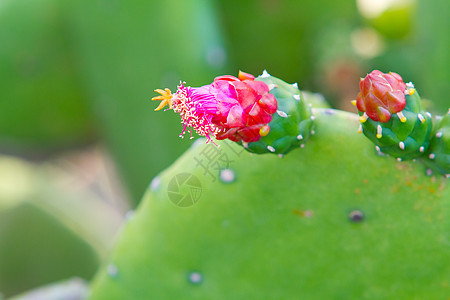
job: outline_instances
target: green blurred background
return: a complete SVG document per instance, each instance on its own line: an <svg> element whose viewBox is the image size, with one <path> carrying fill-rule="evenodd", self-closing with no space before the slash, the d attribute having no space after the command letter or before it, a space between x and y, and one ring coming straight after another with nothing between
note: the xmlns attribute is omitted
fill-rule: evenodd
<svg viewBox="0 0 450 300"><path fill-rule="evenodd" d="M156 88L175 88L181 79L193 86L208 84L219 74L237 74L239 69L258 75L264 70L289 82L298 82L301 89L324 94L333 107L353 111L349 101L357 96L359 78L374 69L400 73L406 82L413 81L423 97L432 100L428 105L430 110L442 114L449 108L446 92L449 87L450 69L449 0L260 0L194 0L136 1L108 0L0 0L0 294L10 296L41 285L76 276L89 280L110 249L114 235L126 211L136 206L152 178L177 158L191 143L188 139L180 140L181 123L173 112L152 112L157 104L150 101Z"/></svg>

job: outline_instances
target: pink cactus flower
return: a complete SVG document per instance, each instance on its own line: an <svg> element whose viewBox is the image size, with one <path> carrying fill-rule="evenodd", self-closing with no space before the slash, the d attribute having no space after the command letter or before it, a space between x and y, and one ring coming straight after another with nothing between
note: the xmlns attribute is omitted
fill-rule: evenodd
<svg viewBox="0 0 450 300"><path fill-rule="evenodd" d="M206 137L209 143L213 137L219 140L228 139L237 142L256 142L263 136L269 134L268 124L272 119L272 115L277 111L277 102L274 96L269 93L269 87L263 81L255 81L255 76L239 71L239 78L228 75L216 77L211 84L196 88L179 85L176 93L172 95L169 90L154 90L162 95L153 98L153 100L162 100L156 111L161 109L168 104L175 112L180 114L183 124L182 137L187 129L192 133L192 128L200 135Z"/></svg>
<svg viewBox="0 0 450 300"><path fill-rule="evenodd" d="M359 82L360 92L357 97L356 101L356 105L359 111L365 112L370 119L384 123L389 121L392 114L401 112L406 107L406 96L405 98L406 85L400 75L392 72L388 73L383 73L378 70L374 70Z"/></svg>

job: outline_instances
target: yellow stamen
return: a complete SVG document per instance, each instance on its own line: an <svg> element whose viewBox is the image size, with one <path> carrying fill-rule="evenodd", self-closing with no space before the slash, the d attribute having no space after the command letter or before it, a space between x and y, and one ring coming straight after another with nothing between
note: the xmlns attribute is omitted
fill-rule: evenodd
<svg viewBox="0 0 450 300"><path fill-rule="evenodd" d="M356 106L356 100L351 100L352 105Z"/></svg>
<svg viewBox="0 0 450 300"><path fill-rule="evenodd" d="M414 88L410 88L408 91L409 96L410 95L413 95L414 94L416 90Z"/></svg>
<svg viewBox="0 0 450 300"><path fill-rule="evenodd" d="M154 91L162 95L161 96L157 96L152 98L152 100L158 100L162 101L159 105L155 110L156 111L160 110L166 106L167 105L169 105L169 109L172 109L172 103L171 101L173 97L170 90L171 89L165 88L165 90L159 89L157 89Z"/></svg>

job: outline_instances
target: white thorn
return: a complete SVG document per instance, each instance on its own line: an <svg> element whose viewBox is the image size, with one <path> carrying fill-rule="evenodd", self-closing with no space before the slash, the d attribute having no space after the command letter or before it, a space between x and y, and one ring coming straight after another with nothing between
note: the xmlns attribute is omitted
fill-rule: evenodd
<svg viewBox="0 0 450 300"><path fill-rule="evenodd" d="M221 181L226 183L230 183L234 181L235 179L235 174L233 170L229 169L224 169L220 171L219 176Z"/></svg>
<svg viewBox="0 0 450 300"><path fill-rule="evenodd" d="M379 146L375 146L375 148L377 152L381 152L381 148Z"/></svg>
<svg viewBox="0 0 450 300"><path fill-rule="evenodd" d="M275 152L276 151L275 148L271 146L267 146L267 149L271 152Z"/></svg>
<svg viewBox="0 0 450 300"><path fill-rule="evenodd" d="M243 142L242 144L244 148L248 148L248 142Z"/></svg>
<svg viewBox="0 0 450 300"><path fill-rule="evenodd" d="M377 128L377 133L376 137L379 139L381 139L382 135L382 129L381 125L378 125Z"/></svg>
<svg viewBox="0 0 450 300"><path fill-rule="evenodd" d="M402 142L399 142L399 147L401 150L405 150L405 146L404 142L400 141Z"/></svg>
<svg viewBox="0 0 450 300"><path fill-rule="evenodd" d="M419 120L423 123L425 120L422 114L419 113L418 116Z"/></svg>
<svg viewBox="0 0 450 300"><path fill-rule="evenodd" d="M436 137L439 138L441 138L443 136L443 132L441 131L440 131L436 133Z"/></svg>
<svg viewBox="0 0 450 300"><path fill-rule="evenodd" d="M397 161L401 162L402 160L402 158L397 158Z"/></svg>
<svg viewBox="0 0 450 300"><path fill-rule="evenodd" d="M279 87L275 84L269 84L269 86L268 84L269 90L274 90L272 89Z"/></svg>
<svg viewBox="0 0 450 300"><path fill-rule="evenodd" d="M260 77L262 78L266 78L272 76L266 71L268 70L263 70L263 72Z"/></svg>
<svg viewBox="0 0 450 300"><path fill-rule="evenodd" d="M298 89L298 83L293 83L292 86Z"/></svg>
<svg viewBox="0 0 450 300"><path fill-rule="evenodd" d="M424 146L421 146L419 149L419 151L423 153L425 149Z"/></svg>
<svg viewBox="0 0 450 300"><path fill-rule="evenodd" d="M406 83L406 87L409 88L415 88L414 84L410 81L411 82Z"/></svg>
<svg viewBox="0 0 450 300"><path fill-rule="evenodd" d="M298 140L302 140L303 138L303 137L300 133L297 137Z"/></svg>
<svg viewBox="0 0 450 300"><path fill-rule="evenodd" d="M431 160L435 159L436 155L434 153L430 153L429 155L429 159L433 159Z"/></svg>
<svg viewBox="0 0 450 300"><path fill-rule="evenodd" d="M295 100L300 101L301 97L299 96L301 95L295 94L293 96Z"/></svg>
<svg viewBox="0 0 450 300"><path fill-rule="evenodd" d="M288 116L285 112L278 110L277 112L280 117L287 118Z"/></svg>
<svg viewBox="0 0 450 300"><path fill-rule="evenodd" d="M426 113L428 117L432 118L432 116L430 112L426 112Z"/></svg>

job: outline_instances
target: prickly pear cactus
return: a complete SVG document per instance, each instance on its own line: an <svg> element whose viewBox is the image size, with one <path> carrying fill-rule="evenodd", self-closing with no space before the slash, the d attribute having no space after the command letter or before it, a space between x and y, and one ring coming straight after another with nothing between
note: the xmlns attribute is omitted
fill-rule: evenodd
<svg viewBox="0 0 450 300"><path fill-rule="evenodd" d="M303 147L296 147L282 158L276 155L253 155L237 144L226 139L212 143L197 142L168 169L153 179L137 211L129 214L109 263L100 271L92 286L91 299L324 299L444 299L449 292L450 267L446 262L450 248L448 242L450 194L446 178L439 173L427 174L421 162L399 161L385 155L378 155L372 143L357 133L358 115L330 109L313 108L315 135L310 136ZM269 123L259 125L273 128L274 117ZM285 100L277 98L277 107Z"/></svg>

